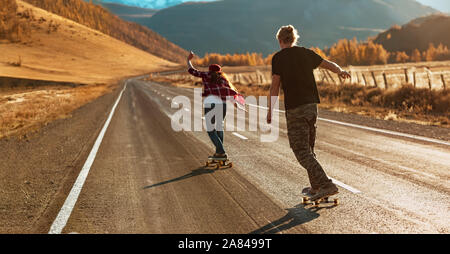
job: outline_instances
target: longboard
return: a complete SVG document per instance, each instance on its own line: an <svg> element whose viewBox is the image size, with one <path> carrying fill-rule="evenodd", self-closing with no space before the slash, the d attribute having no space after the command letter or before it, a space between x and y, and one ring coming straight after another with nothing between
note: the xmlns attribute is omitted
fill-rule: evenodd
<svg viewBox="0 0 450 254"><path fill-rule="evenodd" d="M333 203L334 207L335 206L339 205L339 200L338 198L334 198L332 201L328 198L331 196L326 196L321 198L314 201L312 201L310 196L304 195L303 194L302 200L302 204L305 205L313 205L313 207L317 207L322 203Z"/></svg>
<svg viewBox="0 0 450 254"><path fill-rule="evenodd" d="M205 166L208 167L212 167L218 170L219 169L228 168L232 168L233 166L232 162L228 159L221 159L213 158L209 158Z"/></svg>
<svg viewBox="0 0 450 254"><path fill-rule="evenodd" d="M312 204L314 206L312 207L317 207L322 203L333 203L334 206L336 206L339 204L339 200L338 198L334 198L331 202L329 198L330 197L337 194L338 193L327 195L314 201L311 200L311 195L306 194L309 192L309 187L302 190L302 204L304 205L308 205Z"/></svg>

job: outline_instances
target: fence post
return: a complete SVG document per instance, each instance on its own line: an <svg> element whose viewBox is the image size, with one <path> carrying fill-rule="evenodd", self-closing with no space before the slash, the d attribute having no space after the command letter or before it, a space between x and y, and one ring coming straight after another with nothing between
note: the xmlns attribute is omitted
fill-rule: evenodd
<svg viewBox="0 0 450 254"><path fill-rule="evenodd" d="M428 82L429 88L431 91L432 87L432 75L431 71L427 66L426 68L427 75L428 77Z"/></svg>
<svg viewBox="0 0 450 254"><path fill-rule="evenodd" d="M413 83L415 89L416 87L416 73L414 70L413 75Z"/></svg>
<svg viewBox="0 0 450 254"><path fill-rule="evenodd" d="M386 73L383 72L383 77L385 85L385 89L388 89L388 84L387 80Z"/></svg>
<svg viewBox="0 0 450 254"><path fill-rule="evenodd" d="M363 72L362 74L363 79L364 83L364 86L367 86L367 81L365 76Z"/></svg>
<svg viewBox="0 0 450 254"><path fill-rule="evenodd" d="M371 73L373 78L375 87L379 87L378 86L374 72L372 71Z"/></svg>
<svg viewBox="0 0 450 254"><path fill-rule="evenodd" d="M331 75L327 69L326 72L332 81L335 86L336 83L334 79Z"/></svg>
<svg viewBox="0 0 450 254"><path fill-rule="evenodd" d="M443 89L446 90L446 85L445 81L444 74L439 75L441 76L442 83L443 85Z"/></svg>
<svg viewBox="0 0 450 254"><path fill-rule="evenodd" d="M405 79L406 83L409 83L408 70L406 67L404 70L405 75Z"/></svg>
<svg viewBox="0 0 450 254"><path fill-rule="evenodd" d="M329 83L329 80L324 70L322 70L323 80L326 80L327 83Z"/></svg>

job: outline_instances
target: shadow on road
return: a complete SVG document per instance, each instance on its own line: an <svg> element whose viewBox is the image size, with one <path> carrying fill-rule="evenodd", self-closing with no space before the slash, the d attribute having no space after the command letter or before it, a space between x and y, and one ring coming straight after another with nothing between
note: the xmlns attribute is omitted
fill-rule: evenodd
<svg viewBox="0 0 450 254"><path fill-rule="evenodd" d="M305 223L313 220L321 216L317 212L317 210L313 210L305 208L305 206L301 204L294 206L296 207L285 209L289 212L287 214L279 219L268 224L250 233L251 234L275 234L294 227Z"/></svg>
<svg viewBox="0 0 450 254"><path fill-rule="evenodd" d="M192 172L182 176L169 180L154 184L152 185L146 186L142 189L147 189L163 185L170 183L179 181L193 177L205 174L210 174L215 172L215 170L210 169L203 167L202 167L191 171Z"/></svg>

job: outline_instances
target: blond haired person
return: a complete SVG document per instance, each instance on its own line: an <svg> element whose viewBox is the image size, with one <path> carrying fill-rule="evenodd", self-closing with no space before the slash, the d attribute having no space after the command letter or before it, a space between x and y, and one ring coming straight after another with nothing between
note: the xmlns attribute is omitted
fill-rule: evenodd
<svg viewBox="0 0 450 254"><path fill-rule="evenodd" d="M277 37L281 50L274 55L272 61L272 84L270 90L271 103L269 103L269 111L267 117L267 122L271 124L272 108L273 103L278 97L281 83L284 95L289 143L298 161L307 171L311 187L305 188L302 192L311 197L312 201L325 197L333 195L338 193L338 189L327 176L319 162L318 162L314 153L314 147L316 132L316 124L318 113L317 105L320 101L316 83L313 73L314 69L321 67L336 73L342 78L350 78L349 74L341 69L337 64L324 59L313 51L303 47L295 46L299 37L297 30L291 25L281 27L278 31Z"/></svg>

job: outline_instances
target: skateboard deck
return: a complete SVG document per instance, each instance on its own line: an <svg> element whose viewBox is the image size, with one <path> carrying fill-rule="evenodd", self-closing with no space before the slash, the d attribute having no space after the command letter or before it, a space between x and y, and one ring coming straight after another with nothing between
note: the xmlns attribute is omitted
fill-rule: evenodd
<svg viewBox="0 0 450 254"><path fill-rule="evenodd" d="M212 167L216 169L230 168L234 167L233 166L232 162L228 159L222 159L212 158L208 158L208 161L207 161L205 166L208 167Z"/></svg>
<svg viewBox="0 0 450 254"><path fill-rule="evenodd" d="M302 200L302 204L305 205L312 205L312 207L317 207L320 205L318 204L329 203L333 203L334 207L335 206L339 205L339 200L338 198L334 198L331 200L328 198L331 196L326 196L321 198L314 201L312 201L310 196L304 195L303 194Z"/></svg>
<svg viewBox="0 0 450 254"><path fill-rule="evenodd" d="M302 204L304 205L308 205L312 204L314 206L312 207L317 207L322 203L333 203L334 206L337 206L339 203L339 199L337 198L333 198L332 202L330 199L331 196L338 194L336 193L329 195L327 195L321 198L317 199L313 201L311 200L312 196L307 194L308 191L309 193L309 188L310 187L306 188L302 191Z"/></svg>

